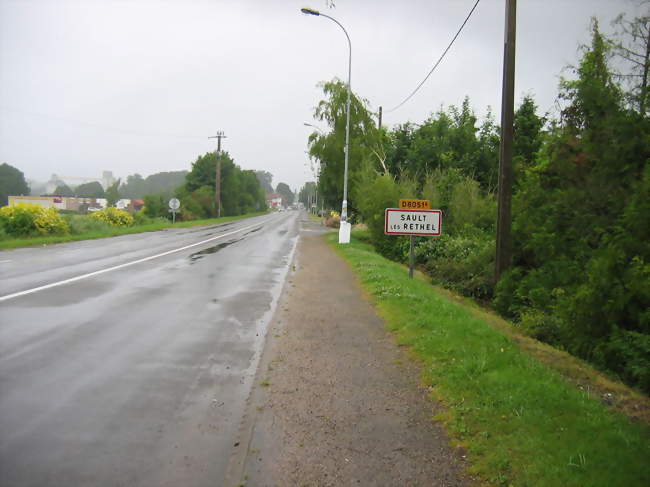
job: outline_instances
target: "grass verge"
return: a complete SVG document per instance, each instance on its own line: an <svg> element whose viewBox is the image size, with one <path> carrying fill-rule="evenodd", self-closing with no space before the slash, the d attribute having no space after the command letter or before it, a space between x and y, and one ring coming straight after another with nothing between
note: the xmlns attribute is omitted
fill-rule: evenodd
<svg viewBox="0 0 650 487"><path fill-rule="evenodd" d="M24 238L18 239L8 239L0 241L0 250L5 250L23 247L43 246L48 245L83 240L96 239L138 233L158 231L167 228L184 228L196 226L214 225L266 214L268 212L258 212L243 215L210 219L197 220L180 222L173 224L172 223L158 222L150 224L130 227L116 227L105 231L57 236Z"/></svg>
<svg viewBox="0 0 650 487"><path fill-rule="evenodd" d="M337 246L335 234L327 239L352 266L390 328L395 332L399 344L408 346L423 365L423 380L429 386L432 396L446 405L446 412L435 419L443 421L454 442L467 450L471 473L490 485L543 486L633 486L650 485L650 428L641 424L634 424L624 415L609 409L586 390L577 389L549 366L532 357L507 333L489 324L464 304L451 300L420 279L410 280L403 266L382 258L368 245L354 241L346 246Z"/></svg>

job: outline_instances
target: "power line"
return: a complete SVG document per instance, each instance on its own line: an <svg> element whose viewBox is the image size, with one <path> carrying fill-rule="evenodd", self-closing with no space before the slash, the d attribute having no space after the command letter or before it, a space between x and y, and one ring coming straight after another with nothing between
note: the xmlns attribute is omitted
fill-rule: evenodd
<svg viewBox="0 0 650 487"><path fill-rule="evenodd" d="M414 96L416 93L428 79L441 62L461 32L476 8L480 1L481 0L477 0L457 32L445 50L437 61L433 67L426 76L410 94L399 104L386 112L390 113L398 109Z"/></svg>

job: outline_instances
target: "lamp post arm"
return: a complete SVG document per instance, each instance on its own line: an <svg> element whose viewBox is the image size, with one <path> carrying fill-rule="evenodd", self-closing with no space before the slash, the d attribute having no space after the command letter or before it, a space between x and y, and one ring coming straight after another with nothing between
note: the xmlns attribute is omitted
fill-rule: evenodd
<svg viewBox="0 0 650 487"><path fill-rule="evenodd" d="M349 46L349 54L350 52L349 69L351 66L351 41L349 36L346 30L341 23L334 18L322 13L319 13L319 16L327 18L336 23L343 31L347 39ZM351 71L350 68L349 71Z"/></svg>

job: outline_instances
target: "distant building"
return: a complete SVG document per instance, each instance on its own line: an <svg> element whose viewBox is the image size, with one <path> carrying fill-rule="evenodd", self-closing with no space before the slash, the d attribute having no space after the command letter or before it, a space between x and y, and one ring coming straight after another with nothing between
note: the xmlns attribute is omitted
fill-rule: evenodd
<svg viewBox="0 0 650 487"><path fill-rule="evenodd" d="M101 183L104 190L113 185L116 181L111 171L103 171L102 174Z"/></svg>
<svg viewBox="0 0 650 487"><path fill-rule="evenodd" d="M47 208L55 208L61 210L66 209L66 203L64 200L67 198L52 196L48 197L38 196L8 196L8 206L14 206L21 203L35 204Z"/></svg>
<svg viewBox="0 0 650 487"><path fill-rule="evenodd" d="M131 201L130 199L120 199L115 203L115 207L122 210L126 210L129 205L130 205Z"/></svg>
<svg viewBox="0 0 650 487"><path fill-rule="evenodd" d="M54 208L58 210L77 211L82 212L93 211L105 208L107 204L107 200L103 198L87 198L73 197L51 196L8 196L8 205L11 206L23 203L34 204L46 208Z"/></svg>
<svg viewBox="0 0 650 487"><path fill-rule="evenodd" d="M274 209L278 209L282 207L282 197L280 194L276 193L270 193L266 195L266 200L268 208Z"/></svg>
<svg viewBox="0 0 650 487"><path fill-rule="evenodd" d="M99 182L105 190L117 181L113 175L112 171L103 171L101 177L93 178L69 176L60 176L56 174L52 174L49 181L46 184L45 190L47 194L53 194L58 186L67 185L72 187L82 183L95 182Z"/></svg>

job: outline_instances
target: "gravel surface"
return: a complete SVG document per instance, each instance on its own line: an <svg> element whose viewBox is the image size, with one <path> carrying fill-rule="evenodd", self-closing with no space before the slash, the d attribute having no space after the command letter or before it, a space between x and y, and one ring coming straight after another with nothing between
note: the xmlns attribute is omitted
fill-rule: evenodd
<svg viewBox="0 0 650 487"><path fill-rule="evenodd" d="M352 485L401 486L462 486L470 483L462 473L462 452L453 449L441 428L431 419L439 407L428 398L426 389L419 384L419 371L404 351L398 347L362 291L355 276L344 261L327 245L319 231L320 225L305 220L292 273L287 283L277 311L268 331L267 346L248 405L248 409L230 465L227 486L333 486Z"/></svg>

